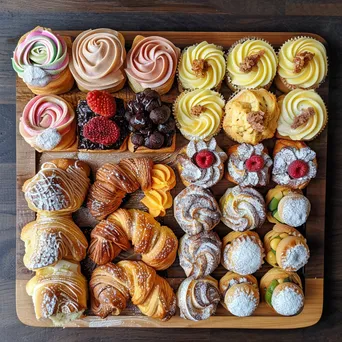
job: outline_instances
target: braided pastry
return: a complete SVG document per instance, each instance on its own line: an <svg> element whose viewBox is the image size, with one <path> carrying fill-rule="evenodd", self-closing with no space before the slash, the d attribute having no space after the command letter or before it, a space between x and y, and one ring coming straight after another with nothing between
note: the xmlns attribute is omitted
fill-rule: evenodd
<svg viewBox="0 0 342 342"><path fill-rule="evenodd" d="M178 241L172 230L166 226L162 226L149 214L143 211L134 209L127 210L125 209L119 209L109 216L106 221L102 221L91 231L91 240L88 252L91 259L97 264L102 265L114 259L122 250L126 250L130 248L129 241L132 241L135 252L141 254L143 261L148 265L158 270L167 269L174 261L177 253Z"/></svg>
<svg viewBox="0 0 342 342"><path fill-rule="evenodd" d="M89 284L91 296L91 308L94 314L103 318L111 314L118 315L125 309L130 298L133 304L138 306L143 314L153 318L157 318L165 321L171 318L175 314L176 308L176 298L172 289L166 280L157 275L155 270L144 263L140 261L122 261L116 264L108 263L95 269L93 273Z"/></svg>

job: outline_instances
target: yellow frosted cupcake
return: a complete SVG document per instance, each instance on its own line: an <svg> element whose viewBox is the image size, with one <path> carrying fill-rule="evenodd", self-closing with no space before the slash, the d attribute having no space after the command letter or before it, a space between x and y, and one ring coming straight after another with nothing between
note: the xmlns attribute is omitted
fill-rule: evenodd
<svg viewBox="0 0 342 342"><path fill-rule="evenodd" d="M224 112L224 108L225 102L223 96L217 92L207 89L197 89L195 90L181 93L175 102L174 107L174 115L178 126L183 136L189 140L210 140L214 135L218 133L221 127L222 119Z"/></svg>
<svg viewBox="0 0 342 342"><path fill-rule="evenodd" d="M314 38L304 37L297 37L286 42L280 49L278 56L279 60L278 73L275 79L275 84L280 91L287 92L296 88L307 89L315 89L323 82L327 74L328 66L326 50L323 44Z"/></svg>
<svg viewBox="0 0 342 342"><path fill-rule="evenodd" d="M232 46L227 56L227 85L234 91L241 89L248 89L269 88L276 74L278 61L277 56L272 46L267 42L263 40L255 38L246 38L239 41Z"/></svg>
<svg viewBox="0 0 342 342"><path fill-rule="evenodd" d="M199 44L193 45L185 49L182 53L178 68L178 78L180 87L184 89L215 89L219 90L220 86L225 74L225 62L224 53L222 48L204 41Z"/></svg>
<svg viewBox="0 0 342 342"><path fill-rule="evenodd" d="M280 116L278 122L277 133L277 137L292 140L311 140L318 136L319 134L325 127L328 119L327 109L320 95L313 90L308 90L294 89L286 95L283 95L278 98L278 103L280 110Z"/></svg>

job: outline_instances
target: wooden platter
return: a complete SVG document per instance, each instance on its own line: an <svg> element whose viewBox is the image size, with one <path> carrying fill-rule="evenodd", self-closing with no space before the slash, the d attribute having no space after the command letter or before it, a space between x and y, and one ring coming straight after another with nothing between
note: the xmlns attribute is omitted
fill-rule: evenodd
<svg viewBox="0 0 342 342"><path fill-rule="evenodd" d="M311 181L305 192L312 205L312 209L308 222L299 229L305 236L311 251L311 257L307 266L298 272L304 282L305 302L304 310L298 315L293 317L283 317L276 314L262 301L253 316L242 318L232 316L219 304L216 315L205 321L196 322L185 320L179 317L179 312L166 323L143 316L135 306L129 305L120 316L111 316L104 320L94 316L89 310L86 317L70 323L65 327L144 327L167 328L243 328L284 329L310 326L318 322L321 316L323 307L324 251L325 210L327 149L327 128L320 136L308 144L316 152L319 165L317 178ZM24 244L20 239L21 228L27 223L35 219L35 214L28 207L21 189L24 181L33 176L43 162L56 158L76 158L89 162L94 175L98 167L107 162L117 162L122 158L140 155L128 152L114 153L59 152L36 153L19 134L18 125L24 105L34 96L21 80L17 77L17 105L16 109L17 123L16 143L17 148L17 211L16 246L16 308L18 317L23 324L39 327L53 326L50 320L36 321L31 298L26 294L25 285L34 274L25 268L22 261L25 251ZM123 32L128 50L136 34L149 35L159 35L168 39L181 48L206 40L224 47L225 52L236 41L246 36L255 36L267 40L276 48L292 37L300 35L311 36L326 44L323 38L314 34L298 32L288 33L282 32L142 32L127 31ZM175 291L185 275L177 260L168 270L159 273L168 280ZM154 153L150 155L154 160L174 166L175 157L178 150L186 144L187 140L177 133L176 151L171 154ZM93 227L95 222L87 212L87 208L82 208L74 216L76 223L82 228ZM166 216L159 220L173 229L179 239L184 233L173 218L173 210L169 209ZM85 98L86 94L75 89L61 96L76 107L78 100ZM130 196L124 207L145 208L140 202L143 194L139 191ZM228 187L233 185L227 181L222 179L212 190L216 198L220 198ZM218 144L224 149L235 143L222 132L217 136ZM127 101L134 97L134 93L127 87L113 95ZM173 102L178 94L176 82L170 92L161 98L166 102ZM317 90L327 105L329 85L328 80ZM214 229L222 239L230 230L221 223ZM267 222L261 228L256 230L262 238L273 226ZM225 274L226 270L220 265L212 275L218 280ZM174 198L184 187L178 177L177 186L171 191ZM220 91L227 100L232 92L224 85ZM255 275L259 279L270 267L265 264ZM77 37L78 31L60 31L63 36ZM121 253L119 259L129 258L133 259L139 257L128 253ZM259 189L264 195L274 184L266 188ZM273 139L265 142L272 151Z"/></svg>

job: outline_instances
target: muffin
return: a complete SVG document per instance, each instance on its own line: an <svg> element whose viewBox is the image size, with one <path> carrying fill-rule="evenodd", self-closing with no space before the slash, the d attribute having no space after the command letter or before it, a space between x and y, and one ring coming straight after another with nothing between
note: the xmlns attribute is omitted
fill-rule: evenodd
<svg viewBox="0 0 342 342"><path fill-rule="evenodd" d="M307 89L316 89L324 80L328 71L328 65L326 49L322 43L315 39L310 37L296 37L285 42L280 49L278 55L279 61L277 75L275 79L275 84L279 90L286 93L296 88Z"/></svg>
<svg viewBox="0 0 342 342"><path fill-rule="evenodd" d="M260 89L256 90L242 90L233 96L227 103L225 109L225 116L223 122L223 128L225 132L231 139L240 143L246 143L255 145L261 142L262 140L271 138L274 136L276 129L280 111L275 96L271 93L264 89Z"/></svg>
<svg viewBox="0 0 342 342"><path fill-rule="evenodd" d="M287 94L283 95L278 98L278 104L280 109L280 113L277 130L277 137L280 138L294 140L312 140L320 134L327 124L328 116L326 107L320 95L313 90L308 90L294 89Z"/></svg>
<svg viewBox="0 0 342 342"><path fill-rule="evenodd" d="M187 47L182 53L178 67L178 78L180 89L214 89L219 90L223 79L224 78L226 65L222 47L203 41L204 42Z"/></svg>
<svg viewBox="0 0 342 342"><path fill-rule="evenodd" d="M255 89L262 88L269 89L276 74L278 62L277 56L272 46L264 40L256 38L244 38L235 43L230 49L227 56L227 84L232 91L235 91L241 89Z"/></svg>
<svg viewBox="0 0 342 342"><path fill-rule="evenodd" d="M176 100L173 107L173 112L178 128L184 137L189 140L209 140L220 131L221 128L225 102L222 95L214 91L206 89L197 89L195 90L181 93Z"/></svg>

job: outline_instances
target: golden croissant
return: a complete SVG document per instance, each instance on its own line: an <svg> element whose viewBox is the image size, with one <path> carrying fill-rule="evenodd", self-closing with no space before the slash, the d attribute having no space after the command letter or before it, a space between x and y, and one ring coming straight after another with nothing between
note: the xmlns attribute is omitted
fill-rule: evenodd
<svg viewBox="0 0 342 342"><path fill-rule="evenodd" d="M171 229L165 226L161 226L151 215L143 211L134 209L127 210L125 209L119 209L102 221L91 231L91 240L88 252L91 259L97 264L102 265L112 261L122 250L126 250L130 248L130 241L132 241L135 252L141 254L142 260L148 265L158 270L164 270L171 266L175 259L178 246L178 242L177 238Z"/></svg>
<svg viewBox="0 0 342 342"><path fill-rule="evenodd" d="M109 315L119 315L126 307L130 299L134 305L137 305L141 312L145 315L153 318L157 318L165 321L171 318L175 314L176 308L176 297L172 289L166 280L157 275L155 270L141 261L122 261L116 264L109 263L98 267L94 270L89 284L91 297L91 309L95 315L105 318Z"/></svg>

